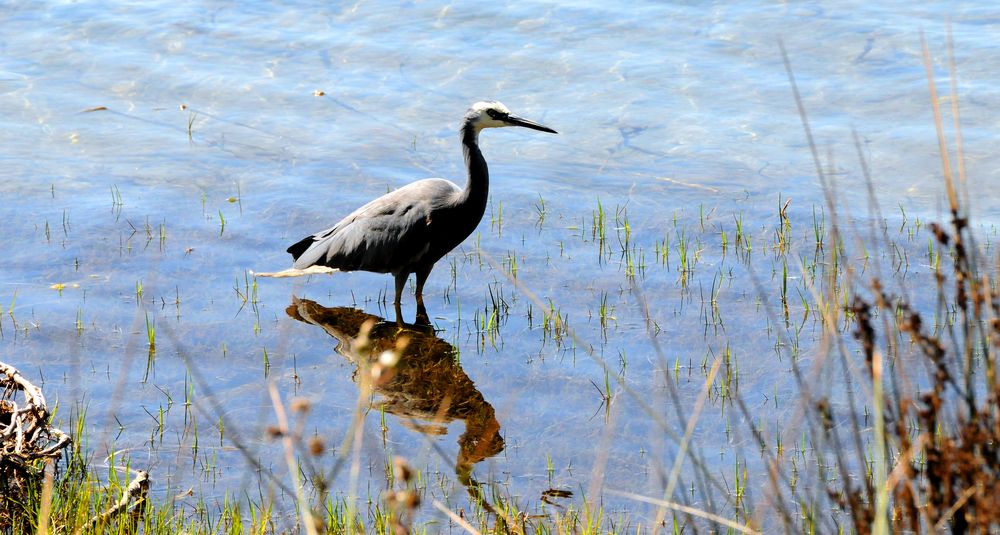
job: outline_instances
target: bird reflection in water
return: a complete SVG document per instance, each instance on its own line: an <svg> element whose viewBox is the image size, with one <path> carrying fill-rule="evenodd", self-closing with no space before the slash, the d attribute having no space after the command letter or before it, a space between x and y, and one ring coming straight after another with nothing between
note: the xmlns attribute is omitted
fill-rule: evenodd
<svg viewBox="0 0 1000 535"><path fill-rule="evenodd" d="M486 505L479 483L471 478L473 466L503 450L504 442L494 410L455 360L455 347L435 335L432 328L400 329L396 323L387 323L383 318L348 307L324 307L313 301L293 297L293 303L286 308L286 313L292 318L321 327L338 341L336 351L356 366L354 379L357 383L357 371L375 363L383 352L402 348L400 357L389 377L378 380L373 388L381 398L372 405L395 415L406 425L428 435L443 435L447 433L447 424L455 420L464 420L465 431L458 440L459 450L455 469L459 482L467 488L471 496ZM368 348L360 355L353 351L351 342L361 334L366 323L374 323L368 333Z"/></svg>

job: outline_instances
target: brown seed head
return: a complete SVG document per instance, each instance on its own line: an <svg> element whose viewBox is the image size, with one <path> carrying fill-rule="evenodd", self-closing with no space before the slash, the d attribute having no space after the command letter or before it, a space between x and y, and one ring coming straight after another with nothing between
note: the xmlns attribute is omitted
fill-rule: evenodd
<svg viewBox="0 0 1000 535"><path fill-rule="evenodd" d="M303 398L296 398L291 401L290 406L293 412L301 413L305 413L309 411L311 407L311 403L307 399Z"/></svg>
<svg viewBox="0 0 1000 535"><path fill-rule="evenodd" d="M310 453L314 456L319 456L323 454L325 450L325 444L322 438L317 436L315 436L310 439L309 444L309 449Z"/></svg>
<svg viewBox="0 0 1000 535"><path fill-rule="evenodd" d="M395 457L393 461L394 469L397 478L401 480L405 483L409 483L413 477L413 471L406 459L402 457Z"/></svg>

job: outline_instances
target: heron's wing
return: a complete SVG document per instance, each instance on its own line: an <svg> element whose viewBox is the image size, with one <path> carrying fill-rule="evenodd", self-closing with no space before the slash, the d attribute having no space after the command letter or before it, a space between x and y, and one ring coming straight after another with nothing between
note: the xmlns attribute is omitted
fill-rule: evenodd
<svg viewBox="0 0 1000 535"><path fill-rule="evenodd" d="M436 214L451 203L459 188L446 180L430 179L415 182L376 199L357 210L329 229L308 237L288 249L295 258L294 268L303 269L313 265L322 265L343 270L362 270L380 272L392 272L418 261L428 250L431 237L429 228Z"/></svg>

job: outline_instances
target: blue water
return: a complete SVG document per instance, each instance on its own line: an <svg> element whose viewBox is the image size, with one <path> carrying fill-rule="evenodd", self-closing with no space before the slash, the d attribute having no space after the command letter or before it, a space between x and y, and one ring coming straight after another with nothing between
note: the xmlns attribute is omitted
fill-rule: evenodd
<svg viewBox="0 0 1000 535"><path fill-rule="evenodd" d="M306 3L52 3L8 3L0 16L0 233L0 358L39 380L62 412L86 406L93 452L121 449L153 474L156 495L170 498L191 487L210 500L258 486L230 441L237 439L287 481L277 446L263 437L274 418L265 385L274 380L286 399L300 396L314 403L307 429L339 447L357 397L352 364L335 353L328 333L284 314L294 293L328 307L351 306L385 317L390 278L361 272L306 280L258 280L255 301L243 302L254 271L275 271L290 264L285 247L389 189L429 175L464 181L456 122L474 100L499 99L516 113L558 129L558 137L524 130L486 131L481 141L492 172L491 205L477 233L436 267L425 293L440 338L456 348L464 372L496 415L506 446L475 465L475 478L499 483L529 504L549 487L659 495L676 448L628 395L619 391L609 412L600 405L605 370L585 355L590 346L670 423L675 413L618 248L615 215L627 213L632 243L643 248L647 270L634 283L648 301L668 367L680 364L680 397L687 411L699 394L712 357L729 347L738 358L743 393L765 407L773 394L786 404L772 411L776 422L795 412L795 392L774 342L746 268L718 251L720 231L732 236L739 213L762 250L785 200L798 239L807 241L823 197L778 49L783 38L824 164L831 172L843 215L865 218L868 204L850 129L857 129L885 217L894 222L936 219L945 213L941 169L920 45L923 30L947 113L946 20L952 23L971 209L988 233L998 218L994 134L999 94L998 11L977 3L838 3L643 3L620 9L601 3ZM375 475L360 488L382 489L379 471L388 451L457 482L453 464L464 423L450 422L446 436L423 435L390 414L386 446L374 411L366 425L362 459ZM741 424L736 414L710 402L694 438L720 472L731 473L733 458L756 457L745 436L725 433ZM507 278L514 257L518 283L565 316L581 338L556 341L542 327L544 312ZM683 282L677 270L681 229L704 253L695 274ZM706 328L704 297L717 284L727 328ZM510 308L493 337L479 331L490 315L491 292L505 296ZM612 254L600 255L591 231L598 203L607 214ZM752 262L755 273L775 283L773 255ZM654 247L667 237L672 253L668 269L655 261ZM645 519L652 509L607 497ZM597 312L603 302L614 313L603 330ZM148 351L147 321L156 327L156 352ZM153 417L167 409L163 439ZM464 492L444 501L461 508ZM220 447L219 416L228 423ZM201 440L193 452L193 419Z"/></svg>

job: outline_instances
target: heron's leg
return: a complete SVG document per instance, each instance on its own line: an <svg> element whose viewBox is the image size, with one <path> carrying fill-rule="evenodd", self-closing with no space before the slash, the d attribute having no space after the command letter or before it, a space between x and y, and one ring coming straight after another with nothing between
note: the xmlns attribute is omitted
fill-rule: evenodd
<svg viewBox="0 0 1000 535"><path fill-rule="evenodd" d="M403 326L404 323L402 319L401 302L402 293L406 283L409 273L403 272L394 275L395 279L395 291L394 306L396 317L396 322L399 326Z"/></svg>
<svg viewBox="0 0 1000 535"><path fill-rule="evenodd" d="M433 266L431 266L424 268L420 268L416 273L416 295L417 313L415 323L423 325L429 325L430 321L424 303L422 294L424 285L430 273Z"/></svg>

